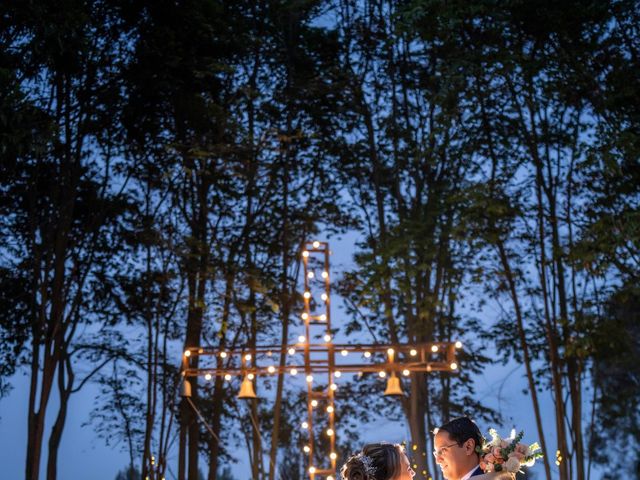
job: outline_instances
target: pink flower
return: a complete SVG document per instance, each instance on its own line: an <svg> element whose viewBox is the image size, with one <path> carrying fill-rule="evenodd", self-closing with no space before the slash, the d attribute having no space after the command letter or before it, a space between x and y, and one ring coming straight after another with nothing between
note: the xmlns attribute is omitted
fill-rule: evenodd
<svg viewBox="0 0 640 480"><path fill-rule="evenodd" d="M480 468L485 472L487 471L488 467L487 463L486 462L481 460L480 463Z"/></svg>
<svg viewBox="0 0 640 480"><path fill-rule="evenodd" d="M494 447L491 452L495 458L501 458L501 448L499 447Z"/></svg>
<svg viewBox="0 0 640 480"><path fill-rule="evenodd" d="M487 463L494 463L495 461L496 460L494 455L490 453L484 457L484 461Z"/></svg>
<svg viewBox="0 0 640 480"><path fill-rule="evenodd" d="M515 446L515 450L514 451L519 453L525 456L528 449L528 446L524 444L520 443L519 443Z"/></svg>

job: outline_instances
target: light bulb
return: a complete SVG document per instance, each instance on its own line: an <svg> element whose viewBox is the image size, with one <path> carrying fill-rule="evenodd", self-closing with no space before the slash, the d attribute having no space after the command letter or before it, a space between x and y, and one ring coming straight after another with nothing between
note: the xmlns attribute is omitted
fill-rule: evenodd
<svg viewBox="0 0 640 480"><path fill-rule="evenodd" d="M294 376L297 375L298 372L296 368L293 368L290 370L290 374Z"/></svg>
<svg viewBox="0 0 640 480"><path fill-rule="evenodd" d="M364 357L366 358L370 358L371 356L371 352L367 351L364 352Z"/></svg>
<svg viewBox="0 0 640 480"><path fill-rule="evenodd" d="M312 245L313 245L313 247L317 249L320 245L320 242L318 241L314 241Z"/></svg>
<svg viewBox="0 0 640 480"><path fill-rule="evenodd" d="M316 406L317 408L318 402L318 401L314 399L314 400L311 401L311 406L315 408Z"/></svg>
<svg viewBox="0 0 640 480"><path fill-rule="evenodd" d="M316 470L315 467L311 466L310 468L309 466L309 472L310 474L314 474Z"/></svg>
<svg viewBox="0 0 640 480"><path fill-rule="evenodd" d="M456 370L458 367L457 363L453 362L450 365L451 370Z"/></svg>
<svg viewBox="0 0 640 480"><path fill-rule="evenodd" d="M319 318L320 321L324 321L323 322L327 320L327 318L326 314L321 314Z"/></svg>
<svg viewBox="0 0 640 480"><path fill-rule="evenodd" d="M334 411L334 407L330 405L330 407L329 405L326 409L326 411L329 413L333 413Z"/></svg>
<svg viewBox="0 0 640 480"><path fill-rule="evenodd" d="M334 391L337 389L337 385L334 383L333 382L330 386L330 388L333 392Z"/></svg>
<svg viewBox="0 0 640 480"><path fill-rule="evenodd" d="M402 373L405 376L409 376L410 372L408 369L404 369Z"/></svg>
<svg viewBox="0 0 640 480"><path fill-rule="evenodd" d="M209 379L210 381L212 377L211 374L207 373L205 376L205 380L209 381Z"/></svg>
<svg viewBox="0 0 640 480"><path fill-rule="evenodd" d="M305 250L302 252L302 256L306 258L309 257L309 252Z"/></svg>
<svg viewBox="0 0 640 480"><path fill-rule="evenodd" d="M334 430L330 428L326 430L326 434L329 436L333 436L334 434Z"/></svg>
<svg viewBox="0 0 640 480"><path fill-rule="evenodd" d="M413 349L410 350L410 355L412 356L416 356L417 354L417 350Z"/></svg>
<svg viewBox="0 0 640 480"><path fill-rule="evenodd" d="M191 352L188 350L187 349L184 353L185 358L186 357L190 357L191 356Z"/></svg>
<svg viewBox="0 0 640 480"><path fill-rule="evenodd" d="M306 339L305 336L301 335L298 338L298 342L300 343L304 343Z"/></svg>
<svg viewBox="0 0 640 480"><path fill-rule="evenodd" d="M309 316L306 312L305 312L301 314L301 318L304 320L307 320Z"/></svg>
<svg viewBox="0 0 640 480"><path fill-rule="evenodd" d="M335 371L334 375L336 378L340 378L341 376L341 371L337 370L338 371Z"/></svg>
<svg viewBox="0 0 640 480"><path fill-rule="evenodd" d="M271 365L271 366L268 367L268 372L270 373L274 373L276 369L275 368L275 367Z"/></svg>
<svg viewBox="0 0 640 480"><path fill-rule="evenodd" d="M227 352L223 351L221 352L220 353L220 357L222 358L226 358L227 356Z"/></svg>
<svg viewBox="0 0 640 480"><path fill-rule="evenodd" d="M337 454L335 452L331 452L330 454L330 458L333 460L335 460L337 458Z"/></svg>
<svg viewBox="0 0 640 480"><path fill-rule="evenodd" d="M307 274L307 276L309 279L313 279L314 277L314 273L313 271L309 271Z"/></svg>
<svg viewBox="0 0 640 480"><path fill-rule="evenodd" d="M394 350L393 348L389 348L387 351L388 356L390 356L394 355Z"/></svg>
<svg viewBox="0 0 640 480"><path fill-rule="evenodd" d="M230 381L232 377L230 374L225 374L224 378L226 381Z"/></svg>
<svg viewBox="0 0 640 480"><path fill-rule="evenodd" d="M436 352L438 352L439 347L437 345L433 345L431 348L431 351L435 353Z"/></svg>
<svg viewBox="0 0 640 480"><path fill-rule="evenodd" d="M326 279L326 277L327 279L329 275L327 271L323 271L321 275L322 275L322 277Z"/></svg>
<svg viewBox="0 0 640 480"><path fill-rule="evenodd" d="M456 341L455 344L455 348L459 349L462 348L462 342L460 341Z"/></svg>
<svg viewBox="0 0 640 480"><path fill-rule="evenodd" d="M327 301L328 297L326 293L322 293L321 296L322 301Z"/></svg>
<svg viewBox="0 0 640 480"><path fill-rule="evenodd" d="M289 348L288 350L288 354L290 355L294 355L296 353L295 348Z"/></svg>
<svg viewBox="0 0 640 480"><path fill-rule="evenodd" d="M380 377L382 378L386 377L386 372L384 371L380 371L379 374Z"/></svg>
<svg viewBox="0 0 640 480"><path fill-rule="evenodd" d="M335 480L333 476L329 475L326 480Z"/></svg>
<svg viewBox="0 0 640 480"><path fill-rule="evenodd" d="M341 352L342 357L343 356L347 356L348 355L348 351L345 349L344 348Z"/></svg>
<svg viewBox="0 0 640 480"><path fill-rule="evenodd" d="M309 291L305 291L303 295L305 299L309 299L311 297L311 293Z"/></svg>
<svg viewBox="0 0 640 480"><path fill-rule="evenodd" d="M252 357L251 354L246 354L245 356L245 360L248 361L250 361Z"/></svg>
<svg viewBox="0 0 640 480"><path fill-rule="evenodd" d="M325 334L324 337L325 342L330 342L331 340L331 335L327 334Z"/></svg>
<svg viewBox="0 0 640 480"><path fill-rule="evenodd" d="M313 382L313 376L311 375L307 375L306 377L306 381L309 383Z"/></svg>
<svg viewBox="0 0 640 480"><path fill-rule="evenodd" d="M302 421L301 427L304 429L308 429L309 426L307 422L305 420L303 423Z"/></svg>
<svg viewBox="0 0 640 480"><path fill-rule="evenodd" d="M253 380L255 376L254 375L253 373L249 373L247 376L249 380Z"/></svg>
<svg viewBox="0 0 640 480"><path fill-rule="evenodd" d="M303 449L305 453L309 453L310 451L310 447L307 445L306 444L303 448Z"/></svg>

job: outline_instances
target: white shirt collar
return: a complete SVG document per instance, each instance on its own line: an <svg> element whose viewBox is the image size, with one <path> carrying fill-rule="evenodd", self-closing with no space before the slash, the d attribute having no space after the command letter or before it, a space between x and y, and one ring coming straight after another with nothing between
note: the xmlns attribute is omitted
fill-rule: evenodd
<svg viewBox="0 0 640 480"><path fill-rule="evenodd" d="M467 474L460 478L462 479L459 480L469 480L476 469L479 468L479 464L475 466L467 473Z"/></svg>

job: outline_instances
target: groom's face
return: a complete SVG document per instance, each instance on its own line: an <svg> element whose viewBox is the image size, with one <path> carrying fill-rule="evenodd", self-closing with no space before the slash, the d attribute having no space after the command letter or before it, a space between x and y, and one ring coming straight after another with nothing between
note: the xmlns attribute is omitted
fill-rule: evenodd
<svg viewBox="0 0 640 480"><path fill-rule="evenodd" d="M459 445L456 441L451 438L448 432L440 431L435 435L434 442L436 463L440 466L445 479L450 480L458 480L468 473L469 471L477 465L477 457L473 451L474 447L474 441L470 439L466 441L463 445Z"/></svg>

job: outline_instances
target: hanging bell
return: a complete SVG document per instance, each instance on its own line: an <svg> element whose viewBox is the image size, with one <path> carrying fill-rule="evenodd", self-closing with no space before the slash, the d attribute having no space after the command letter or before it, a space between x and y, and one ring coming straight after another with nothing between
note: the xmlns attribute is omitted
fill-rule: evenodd
<svg viewBox="0 0 640 480"><path fill-rule="evenodd" d="M400 380L395 374L395 371L388 379L386 389L384 393L385 396L402 396L403 392L401 387Z"/></svg>
<svg viewBox="0 0 640 480"><path fill-rule="evenodd" d="M182 385L181 394L182 397L191 397L191 385L189 381L185 378L183 381Z"/></svg>
<svg viewBox="0 0 640 480"><path fill-rule="evenodd" d="M243 399L253 399L257 398L254 390L253 383L246 375L241 384L240 390L236 398Z"/></svg>

